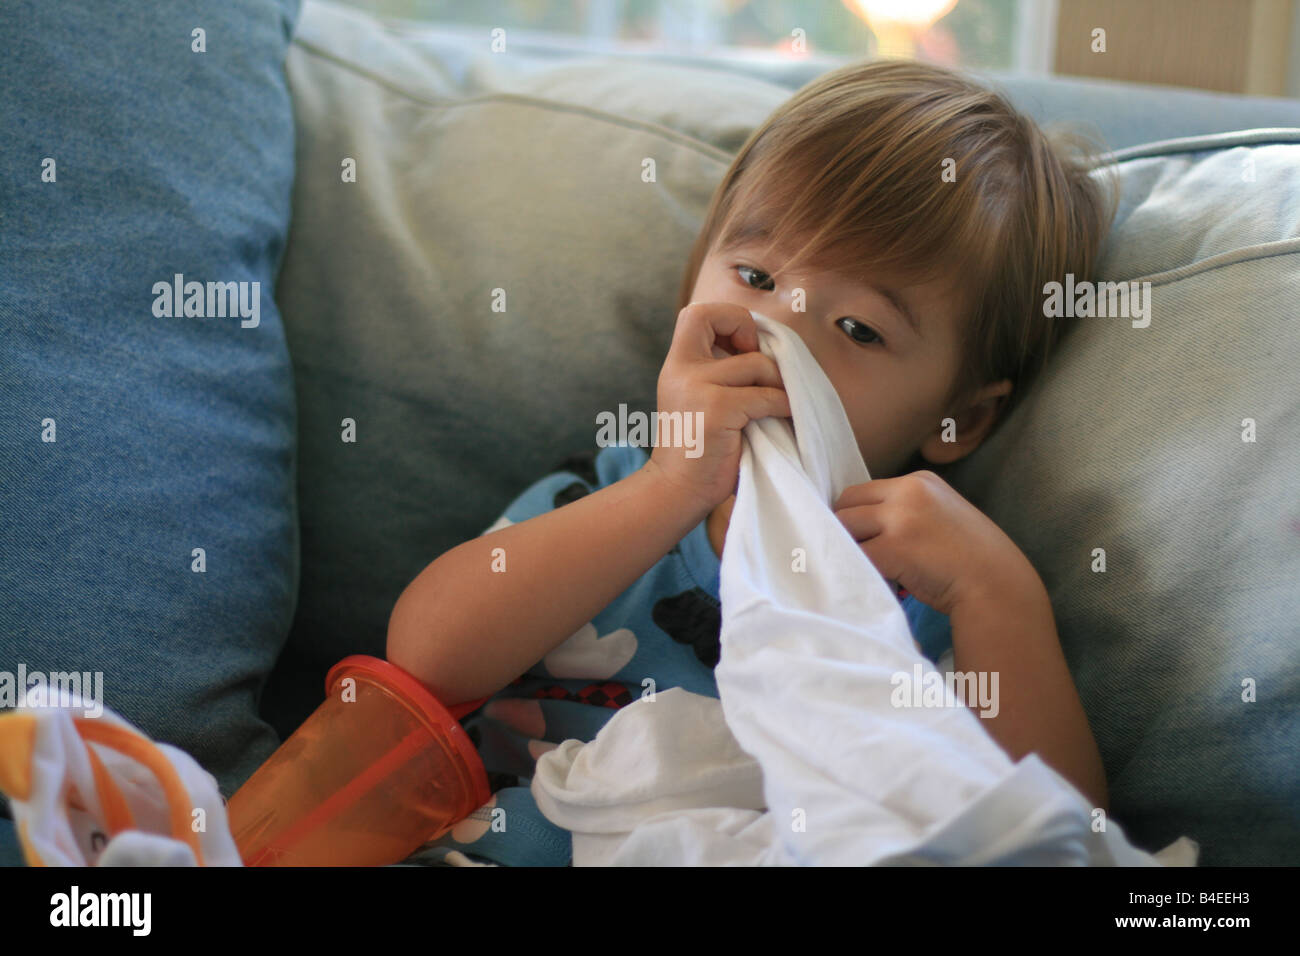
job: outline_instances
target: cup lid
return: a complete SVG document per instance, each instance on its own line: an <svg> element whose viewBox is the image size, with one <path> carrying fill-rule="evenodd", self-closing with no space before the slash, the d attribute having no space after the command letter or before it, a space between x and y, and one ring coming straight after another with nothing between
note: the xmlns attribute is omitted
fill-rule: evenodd
<svg viewBox="0 0 1300 956"><path fill-rule="evenodd" d="M412 675L388 661L367 655L349 655L333 665L326 676L326 696L330 694L336 682L346 671L361 672L399 697L434 730L439 732L455 749L469 771L475 794L475 808L487 802L491 796L485 768L477 751L456 716L423 684Z"/></svg>

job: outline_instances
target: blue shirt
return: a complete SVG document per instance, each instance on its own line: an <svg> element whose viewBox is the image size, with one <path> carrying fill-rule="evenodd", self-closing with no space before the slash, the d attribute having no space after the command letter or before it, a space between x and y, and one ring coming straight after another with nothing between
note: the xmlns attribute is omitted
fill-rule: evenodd
<svg viewBox="0 0 1300 956"><path fill-rule="evenodd" d="M676 545L575 634L461 721L483 759L494 798L448 833L426 845L406 862L441 865L450 851L459 850L471 861L517 866L564 866L572 861L571 833L547 821L535 804L529 788L537 757L569 738L591 741L614 713L649 689L660 691L675 687L718 698L714 669L719 659L721 615L719 591L720 560L709 542L703 520ZM634 473L649 460L645 449L615 445L567 459L557 471L535 482L513 501L492 529L533 518ZM952 645L948 619L900 591L905 617L925 655L934 662Z"/></svg>

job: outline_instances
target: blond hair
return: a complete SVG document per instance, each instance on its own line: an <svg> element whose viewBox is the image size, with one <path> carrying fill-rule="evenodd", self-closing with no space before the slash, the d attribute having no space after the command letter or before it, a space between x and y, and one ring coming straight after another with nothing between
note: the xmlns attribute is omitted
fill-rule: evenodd
<svg viewBox="0 0 1300 956"><path fill-rule="evenodd" d="M938 278L950 284L963 306L963 364L949 393L949 403L971 396L982 385L1011 378L1013 403L1036 376L1066 329L1062 320L1044 317L1043 286L1072 272L1076 282L1090 280L1119 198L1114 166L1097 164L1088 138L1068 129L1045 132L1000 94L948 69L913 61L879 60L834 69L796 92L750 135L717 187L682 280L678 310L689 303L701 263L712 247L729 248L742 239L805 240L780 273L804 264L858 278L871 269L889 270L911 284ZM942 179L945 168L955 173L955 182Z"/></svg>

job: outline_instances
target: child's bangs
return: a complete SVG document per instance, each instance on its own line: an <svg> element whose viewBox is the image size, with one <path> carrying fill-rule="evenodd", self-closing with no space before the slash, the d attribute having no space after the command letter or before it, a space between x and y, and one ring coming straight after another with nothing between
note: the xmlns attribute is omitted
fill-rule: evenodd
<svg viewBox="0 0 1300 956"><path fill-rule="evenodd" d="M782 251L790 256L769 274L794 273L803 267L861 280L882 271L911 286L941 277L950 283L957 276L963 289L974 289L986 282L1001 226L994 210L983 210L978 189L939 182L940 169L924 175L900 162L880 164L869 157L847 155L841 150L841 170L830 164L809 170L809 156L769 154L754 161L729 195L716 243L718 251L731 251L751 244ZM860 171L864 164L875 172L872 177L858 175L846 185L850 170Z"/></svg>

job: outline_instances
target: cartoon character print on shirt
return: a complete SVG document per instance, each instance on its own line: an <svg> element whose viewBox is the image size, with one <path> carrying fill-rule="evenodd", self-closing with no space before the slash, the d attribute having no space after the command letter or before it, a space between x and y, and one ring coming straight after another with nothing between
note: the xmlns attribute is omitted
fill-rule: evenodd
<svg viewBox="0 0 1300 956"><path fill-rule="evenodd" d="M652 610L654 623L677 642L689 646L704 666L715 668L720 658L720 632L721 624L720 605L706 592L697 586L689 590L657 601Z"/></svg>
<svg viewBox="0 0 1300 956"><path fill-rule="evenodd" d="M547 672L556 678L571 679L593 678L602 680L611 678L631 661L637 650L638 642L634 633L625 626L600 637L590 621L544 657L544 665Z"/></svg>

